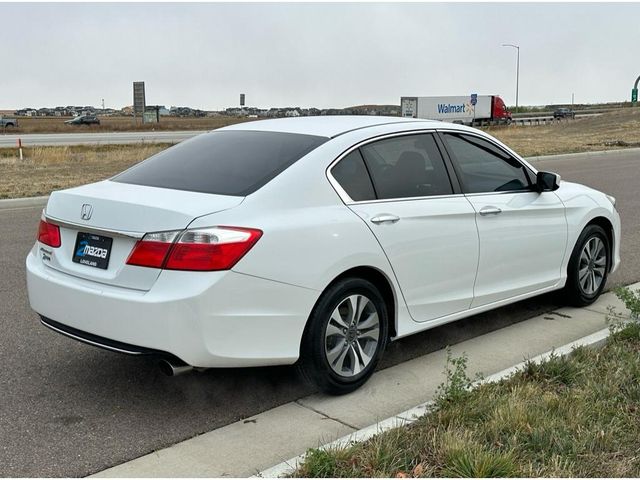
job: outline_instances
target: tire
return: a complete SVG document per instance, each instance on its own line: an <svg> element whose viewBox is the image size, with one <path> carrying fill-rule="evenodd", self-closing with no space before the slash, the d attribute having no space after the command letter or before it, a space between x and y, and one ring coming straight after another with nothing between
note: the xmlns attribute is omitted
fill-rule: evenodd
<svg viewBox="0 0 640 480"><path fill-rule="evenodd" d="M359 278L345 278L330 286L321 296L310 315L301 344L301 353L298 367L306 381L317 387L322 392L333 395L342 395L356 390L370 378L385 349L388 339L388 315L384 299L376 287L369 281ZM359 315L352 314L359 311Z"/></svg>
<svg viewBox="0 0 640 480"><path fill-rule="evenodd" d="M585 227L578 239L571 255L567 271L567 282L563 292L566 300L573 306L582 307L592 304L600 295L605 285L611 264L609 240L606 233L602 227L593 224Z"/></svg>

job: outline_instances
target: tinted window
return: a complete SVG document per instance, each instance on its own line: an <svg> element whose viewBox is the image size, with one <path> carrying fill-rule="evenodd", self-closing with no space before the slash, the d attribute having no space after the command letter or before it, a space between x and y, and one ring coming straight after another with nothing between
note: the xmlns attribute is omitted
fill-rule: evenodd
<svg viewBox="0 0 640 480"><path fill-rule="evenodd" d="M248 131L222 131L200 135L157 154L112 179L117 182L207 193L237 196L245 196L260 188L299 159L329 139L324 137L274 132Z"/></svg>
<svg viewBox="0 0 640 480"><path fill-rule="evenodd" d="M452 154L459 178L465 193L497 192L502 191L525 190L530 189L530 183L527 172L522 164L491 143L477 137L457 134L445 134L444 137L448 147Z"/></svg>
<svg viewBox="0 0 640 480"><path fill-rule="evenodd" d="M356 149L345 157L336 165L331 170L332 175L345 191L354 201L359 201L372 200L376 198L372 183L359 150Z"/></svg>
<svg viewBox="0 0 640 480"><path fill-rule="evenodd" d="M378 198L383 199L444 195L453 193L451 184L443 160L432 134L421 134L391 138L368 144L361 148L362 154L372 178Z"/></svg>

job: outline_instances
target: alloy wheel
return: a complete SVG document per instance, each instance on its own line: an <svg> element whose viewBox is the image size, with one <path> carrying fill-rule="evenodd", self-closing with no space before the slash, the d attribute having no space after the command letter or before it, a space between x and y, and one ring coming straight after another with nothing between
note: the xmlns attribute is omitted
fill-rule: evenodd
<svg viewBox="0 0 640 480"><path fill-rule="evenodd" d="M607 252L603 241L597 236L592 236L585 244L580 255L578 270L578 281L583 292L587 295L592 295L596 293L604 280L607 263Z"/></svg>
<svg viewBox="0 0 640 480"><path fill-rule="evenodd" d="M373 302L365 296L360 294L354 294L343 299L333 311L325 330L325 352L326 358L332 370L337 374L344 377L353 377L362 372L372 361L378 348L380 333L380 320L378 312Z"/></svg>

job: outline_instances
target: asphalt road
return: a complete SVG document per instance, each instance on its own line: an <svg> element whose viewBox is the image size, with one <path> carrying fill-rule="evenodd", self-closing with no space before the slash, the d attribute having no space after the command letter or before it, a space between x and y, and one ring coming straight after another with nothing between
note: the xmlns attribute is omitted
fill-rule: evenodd
<svg viewBox="0 0 640 480"><path fill-rule="evenodd" d="M72 341L41 326L36 315L29 309L25 292L24 259L34 240L40 207L0 210L0 326L2 333L0 351L0 476L63 476L74 477L87 475L282 404L312 393L311 389L302 384L292 367L206 371L173 378L162 376L151 361L111 353ZM574 159L536 161L537 168L556 171L566 179L584 183L616 196L623 224L622 266L610 280L610 284L640 281L640 196L636 193L640 178L640 154L635 152L596 154ZM381 367L389 366L554 309L563 300L556 295L546 295L413 336L391 344Z"/></svg>
<svg viewBox="0 0 640 480"><path fill-rule="evenodd" d="M203 131L167 131L145 132L142 131L138 132L120 132L86 133L42 134L4 134L0 135L0 147L15 147L19 138L24 146L69 145L94 144L124 144L145 142L150 143L177 143L201 133L206 133Z"/></svg>

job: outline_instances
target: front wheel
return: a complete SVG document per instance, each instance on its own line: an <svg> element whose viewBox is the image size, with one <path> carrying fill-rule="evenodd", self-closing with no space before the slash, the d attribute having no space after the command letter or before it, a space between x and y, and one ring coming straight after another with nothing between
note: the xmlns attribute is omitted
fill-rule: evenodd
<svg viewBox="0 0 640 480"><path fill-rule="evenodd" d="M604 229L597 225L589 225L583 231L577 241L569 261L567 273L567 283L564 291L570 303L575 306L582 307L592 304L598 297L604 288L611 263L609 241Z"/></svg>
<svg viewBox="0 0 640 480"><path fill-rule="evenodd" d="M329 287L322 295L311 313L301 346L301 356L299 367L305 379L326 393L336 395L345 394L357 389L370 378L386 346L388 335L388 314L384 300L376 287L368 281L358 278L346 278Z"/></svg>

